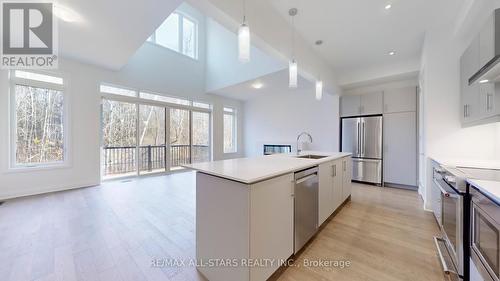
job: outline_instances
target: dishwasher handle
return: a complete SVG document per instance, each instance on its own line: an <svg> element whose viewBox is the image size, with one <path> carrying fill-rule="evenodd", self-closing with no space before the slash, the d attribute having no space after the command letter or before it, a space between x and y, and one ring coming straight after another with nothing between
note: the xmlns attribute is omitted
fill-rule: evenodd
<svg viewBox="0 0 500 281"><path fill-rule="evenodd" d="M312 174L311 174L305 177L300 178L295 181L296 184L299 184L312 178L314 178L318 176L318 174L316 173Z"/></svg>

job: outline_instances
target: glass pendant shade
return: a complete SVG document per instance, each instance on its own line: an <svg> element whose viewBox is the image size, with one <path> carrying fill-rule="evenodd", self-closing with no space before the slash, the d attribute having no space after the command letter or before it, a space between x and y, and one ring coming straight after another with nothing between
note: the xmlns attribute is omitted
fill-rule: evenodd
<svg viewBox="0 0 500 281"><path fill-rule="evenodd" d="M238 43L239 57L239 61L245 63L250 61L250 34L249 27L246 23L242 23L239 28L238 31Z"/></svg>
<svg viewBox="0 0 500 281"><path fill-rule="evenodd" d="M297 88L298 72L297 63L295 59L292 59L289 63L289 87L292 88Z"/></svg>
<svg viewBox="0 0 500 281"><path fill-rule="evenodd" d="M322 99L323 91L323 82L321 80L317 80L316 83L316 98L317 100L321 100Z"/></svg>

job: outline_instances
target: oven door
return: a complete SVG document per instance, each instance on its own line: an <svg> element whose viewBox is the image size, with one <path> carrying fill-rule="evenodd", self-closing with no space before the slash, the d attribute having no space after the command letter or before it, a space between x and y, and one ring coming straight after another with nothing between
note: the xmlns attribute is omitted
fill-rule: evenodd
<svg viewBox="0 0 500 281"><path fill-rule="evenodd" d="M437 245L439 254L443 256L441 259L446 272L454 272L459 275L463 275L463 258L462 231L463 207L463 197L457 193L440 177L434 177L434 183L441 189L441 218L440 225L442 234L441 245Z"/></svg>
<svg viewBox="0 0 500 281"><path fill-rule="evenodd" d="M483 195L477 192L473 195L472 208L472 235L471 240L472 258L484 280L489 280L500 281L500 276L499 272L500 264L500 238L499 231L500 227L498 223L494 218L499 211L497 206Z"/></svg>

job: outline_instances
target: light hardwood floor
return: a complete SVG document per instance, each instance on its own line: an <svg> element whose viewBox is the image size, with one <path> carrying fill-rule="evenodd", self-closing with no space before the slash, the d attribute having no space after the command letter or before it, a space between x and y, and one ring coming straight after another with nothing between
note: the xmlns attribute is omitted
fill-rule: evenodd
<svg viewBox="0 0 500 281"><path fill-rule="evenodd" d="M0 279L17 281L28 280L104 280L205 280L192 266L155 268L151 266L153 258L182 258L186 260L195 257L195 182L194 173L189 172L166 176L142 178L137 180L109 182L100 186L11 200L0 206ZM297 266L305 259L314 260L320 258L349 260L352 264L349 268L331 270L317 267L288 267L279 278L285 280L443 280L431 237L438 231L431 214L421 210L421 202L415 192L401 190L378 188L356 184L353 188L352 200L328 223L298 258Z"/></svg>

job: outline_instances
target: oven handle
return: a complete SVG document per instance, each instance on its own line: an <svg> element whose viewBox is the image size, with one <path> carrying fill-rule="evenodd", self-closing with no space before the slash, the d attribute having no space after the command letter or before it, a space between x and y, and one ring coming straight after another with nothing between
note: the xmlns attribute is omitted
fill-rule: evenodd
<svg viewBox="0 0 500 281"><path fill-rule="evenodd" d="M459 275L455 271L450 269L448 266L441 250L441 246L440 248L439 243L446 243L444 239L437 237L433 237L434 239L435 244L438 251L438 254L445 274L450 275L450 274L454 274Z"/></svg>
<svg viewBox="0 0 500 281"><path fill-rule="evenodd" d="M458 198L459 195L455 194L452 194L446 191L436 179L433 179L434 183L437 185L441 192L445 197L456 198Z"/></svg>

